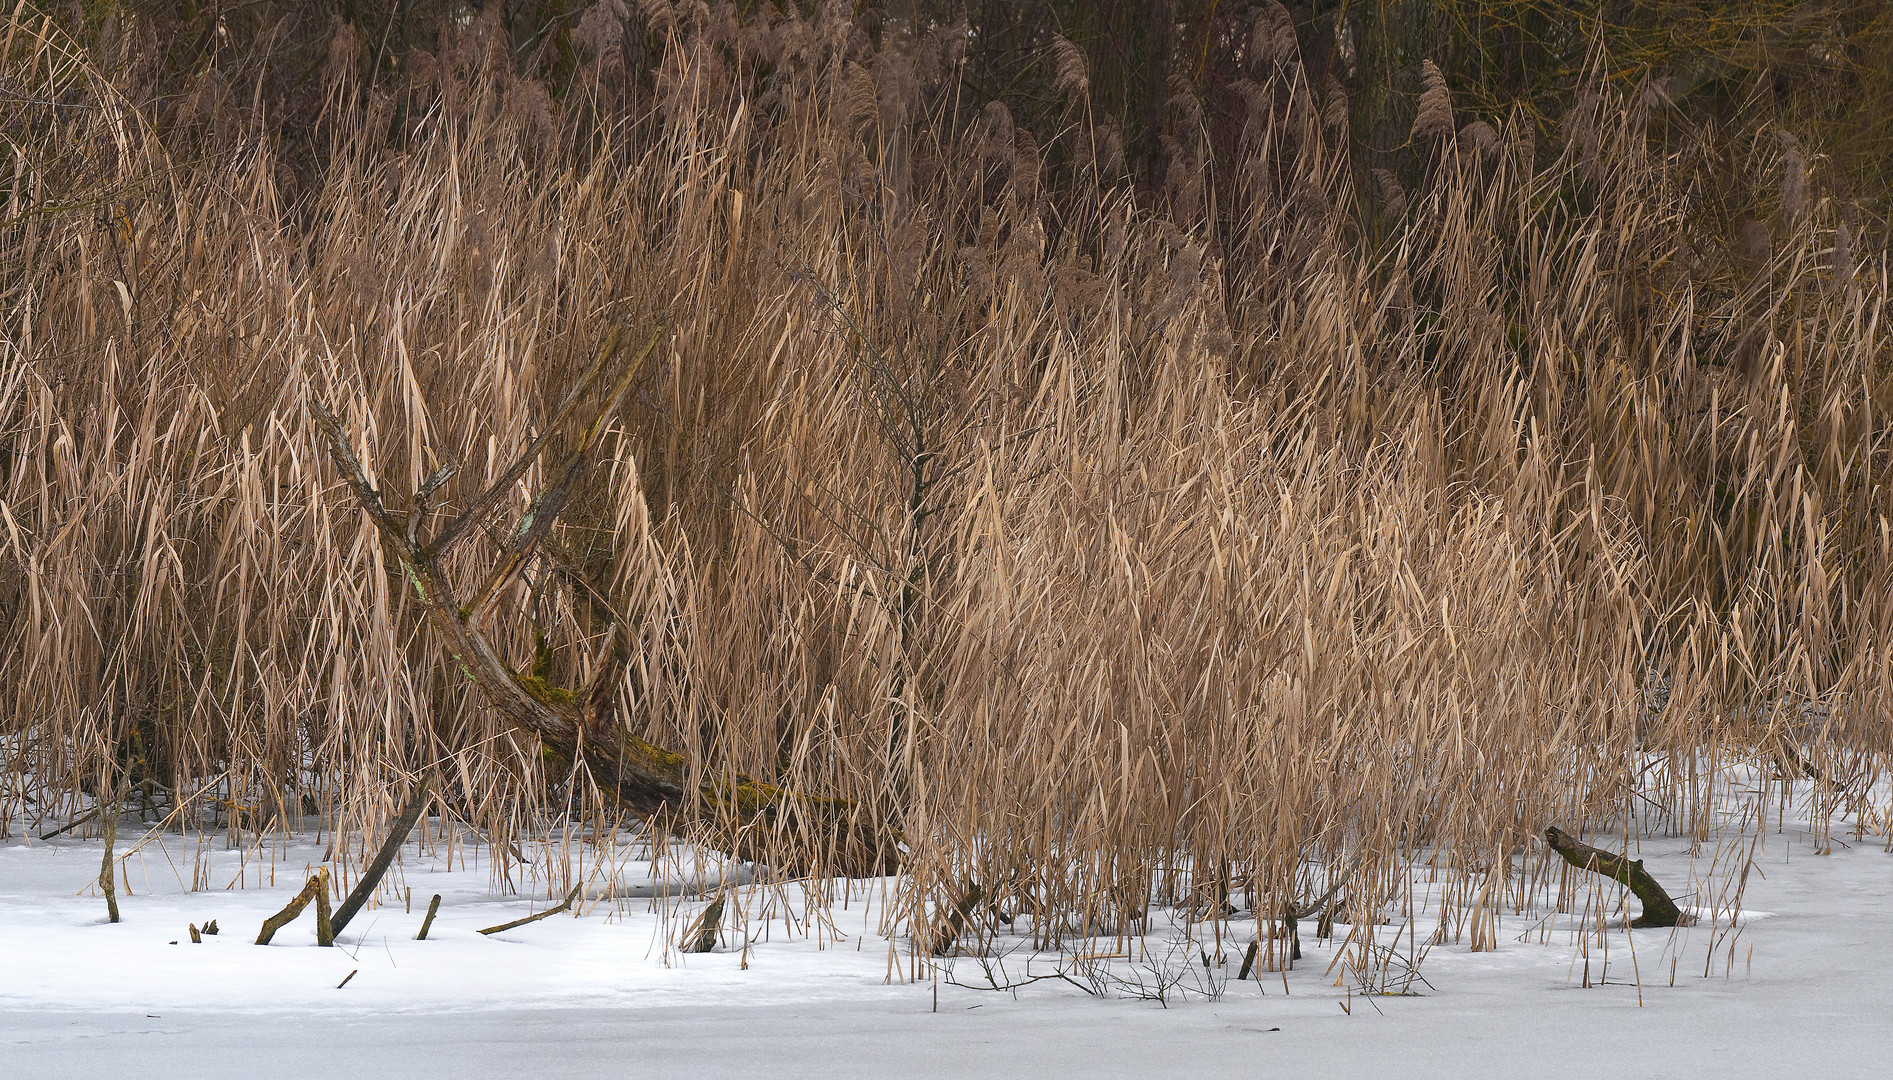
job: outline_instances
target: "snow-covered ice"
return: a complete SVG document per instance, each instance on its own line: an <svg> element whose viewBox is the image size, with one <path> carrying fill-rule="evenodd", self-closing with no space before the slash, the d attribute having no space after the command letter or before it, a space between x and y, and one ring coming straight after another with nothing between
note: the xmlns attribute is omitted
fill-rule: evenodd
<svg viewBox="0 0 1893 1080"><path fill-rule="evenodd" d="M1607 971L1595 935L1586 951L1571 918L1505 917L1495 951L1472 953L1464 940L1432 947L1411 996L1363 996L1329 970L1337 944L1304 939L1305 956L1290 973L1233 981L1241 941L1228 941L1220 995L1168 1002L1093 997L1057 978L1007 992L972 990L987 969L972 957L954 960L947 980L906 981L907 944L881 935L882 882L870 885L811 928L792 888L748 884L721 951L686 956L669 946L704 900L650 900L649 864L627 859L609 868L621 894L490 938L476 931L555 904L550 882L521 879L509 896L486 863L420 857L410 842L390 897L359 915L334 949L316 948L310 914L281 931L267 949L251 944L262 920L287 901L325 851L311 842L260 855L164 833L127 859L122 923L109 925L97 889L99 840L7 841L0 849L0 1078L128 1075L145 1079L283 1076L620 1077L625 1075L975 1077L1401 1076L1880 1077L1893 1075L1893 862L1882 841L1839 835L1828 855L1793 817L1763 834L1733 928L1725 915L1686 930L1626 930L1615 916ZM1709 896L1736 861L1734 838L1692 851L1687 837L1641 839L1648 868L1675 891L1693 881ZM429 894L445 897L429 941L414 941ZM1024 974L1023 938L998 941L1009 975ZM215 918L223 933L193 945L186 925ZM1050 955L1031 958L1036 972L1059 963ZM609 882L586 871L594 897ZM1438 920L1419 918L1420 944ZM139 836L127 820L120 849Z"/></svg>

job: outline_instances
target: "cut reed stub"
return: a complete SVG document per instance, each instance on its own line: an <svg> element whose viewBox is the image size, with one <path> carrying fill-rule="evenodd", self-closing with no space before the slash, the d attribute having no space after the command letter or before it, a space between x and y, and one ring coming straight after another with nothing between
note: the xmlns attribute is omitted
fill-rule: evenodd
<svg viewBox="0 0 1893 1080"><path fill-rule="evenodd" d="M1554 826L1545 829L1548 845L1569 864L1580 869L1589 870L1626 885L1643 904L1643 913L1628 925L1634 928L1671 927L1684 924L1687 920L1662 886L1646 871L1642 859L1633 860L1581 843Z"/></svg>

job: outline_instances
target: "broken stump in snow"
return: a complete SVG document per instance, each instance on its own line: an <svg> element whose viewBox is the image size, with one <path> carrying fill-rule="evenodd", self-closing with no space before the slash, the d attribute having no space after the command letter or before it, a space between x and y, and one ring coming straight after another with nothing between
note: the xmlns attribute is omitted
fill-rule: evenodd
<svg viewBox="0 0 1893 1080"><path fill-rule="evenodd" d="M258 945L268 945L276 932L299 916L307 906L321 895L326 908L326 892L329 881L329 870L324 866L311 876L303 888L282 910L265 921L255 942ZM319 938L328 925L324 919L318 930ZM332 943L332 936L330 941L322 941L323 946Z"/></svg>
<svg viewBox="0 0 1893 1080"><path fill-rule="evenodd" d="M1643 904L1643 914L1629 924L1632 928L1673 927L1684 921L1681 911L1663 888L1645 869L1641 859L1633 860L1584 844L1553 826L1544 831L1549 846L1569 864L1580 869L1589 870L1626 885Z"/></svg>

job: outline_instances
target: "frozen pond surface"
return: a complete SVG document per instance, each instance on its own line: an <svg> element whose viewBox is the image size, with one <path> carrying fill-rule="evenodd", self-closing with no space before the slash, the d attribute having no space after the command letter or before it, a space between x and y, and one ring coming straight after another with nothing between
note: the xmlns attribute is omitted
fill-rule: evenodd
<svg viewBox="0 0 1893 1080"><path fill-rule="evenodd" d="M476 931L548 906L543 882L532 899L495 890L490 866L419 860L410 844L394 900L363 912L335 949L316 949L308 914L281 932L269 949L252 945L258 925L293 893L323 849L290 845L268 863L170 835L126 860L131 893L120 897L124 921L108 926L94 886L101 852L98 840L12 841L0 849L0 1077L192 1077L791 1077L1552 1076L1841 1078L1893 1076L1893 858L1872 837L1817 857L1814 838L1792 822L1763 836L1734 929L1610 931L1609 969L1591 938L1592 986L1582 986L1585 954L1569 926L1536 933L1537 917L1505 916L1494 952L1449 941L1430 950L1417 997L1368 997L1334 984L1334 944L1304 940L1306 955L1292 973L1224 984L1220 1000L1098 1000L1057 979L1005 993L938 985L890 982L906 947L881 936L877 894L857 897L813 938L786 890L753 889L720 952L685 957L666 945L702 900L665 915L651 899L608 900L489 938ZM1650 870L1667 883L1705 881L1710 845L1692 858L1685 838L1655 836L1640 843ZM635 890L650 866L628 859L606 869L621 890ZM446 897L429 941L414 942L427 894ZM216 917L224 932L192 945L185 926ZM977 962L958 960L957 981L980 981ZM247 887L222 888L240 869Z"/></svg>

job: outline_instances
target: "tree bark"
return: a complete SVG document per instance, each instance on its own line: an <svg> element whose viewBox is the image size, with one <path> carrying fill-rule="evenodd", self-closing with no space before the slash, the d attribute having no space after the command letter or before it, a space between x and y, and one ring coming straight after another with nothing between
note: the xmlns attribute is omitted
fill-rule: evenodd
<svg viewBox="0 0 1893 1080"><path fill-rule="evenodd" d="M484 634L483 625L500 598L526 568L571 495L607 417L614 412L663 336L658 331L607 386L605 376L622 340L616 329L609 333L593 364L520 457L429 542L417 535L430 497L452 474L449 465L424 482L404 523L395 518L368 480L338 419L317 401L311 410L359 504L373 521L454 662L484 698L515 729L534 738L564 760L582 764L602 791L635 817L671 827L693 819L710 827L722 849L740 858L767 859L789 851L798 872L816 868L853 877L893 873L898 857L897 836L870 823L865 808L850 800L798 794L735 772L693 782L685 756L652 744L616 721L614 694L630 660L623 621L615 619L609 649L589 686L573 689L554 686L538 675L516 673ZM470 601L457 596L441 565L452 546L479 529L497 510L580 400L588 397L601 403L574 450L549 472L553 479L531 504L502 561Z"/></svg>
<svg viewBox="0 0 1893 1080"><path fill-rule="evenodd" d="M121 921L115 886L116 870L114 859L115 838L120 808L114 791L109 791L102 787L99 804L103 819L104 853L98 882L107 904L109 922L115 924ZM110 763L107 768L109 785Z"/></svg>
<svg viewBox="0 0 1893 1080"><path fill-rule="evenodd" d="M1589 870L1625 884L1643 904L1643 913L1629 925L1634 928L1675 926L1683 921L1683 915L1675 903L1663 888L1644 868L1642 860L1633 860L1581 843L1554 826L1546 828L1545 835L1549 846L1569 864L1580 869Z"/></svg>
<svg viewBox="0 0 1893 1080"><path fill-rule="evenodd" d="M317 946L322 947L333 947L335 934L332 922L332 912L330 898L330 883L325 869L314 897L316 910L317 936Z"/></svg>

